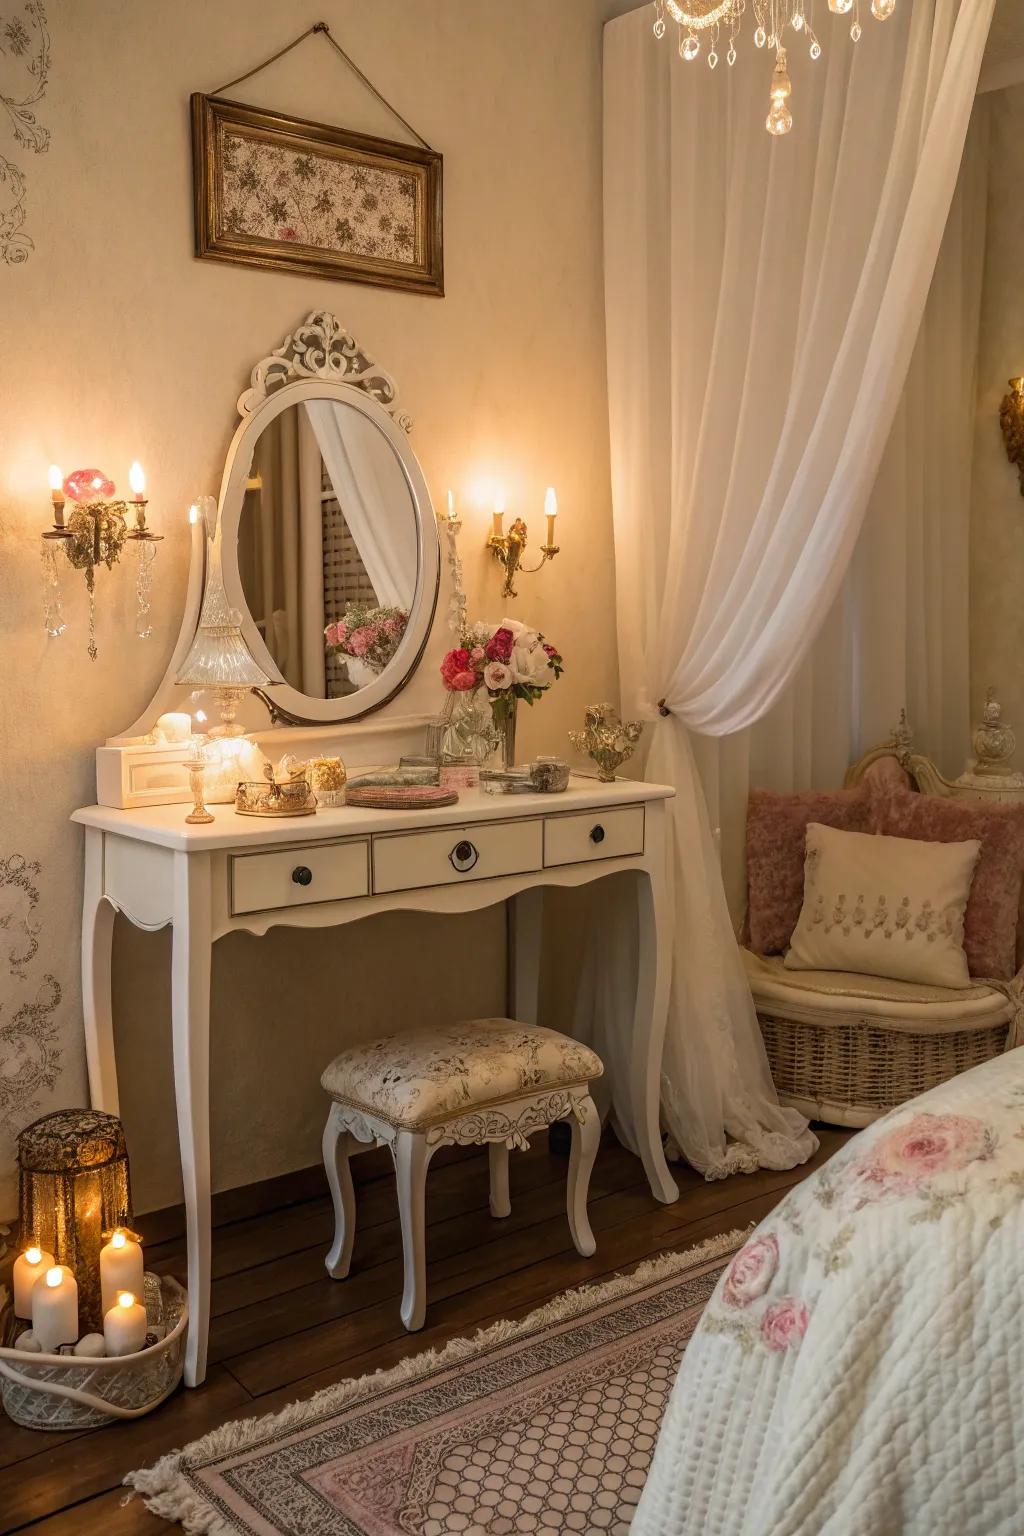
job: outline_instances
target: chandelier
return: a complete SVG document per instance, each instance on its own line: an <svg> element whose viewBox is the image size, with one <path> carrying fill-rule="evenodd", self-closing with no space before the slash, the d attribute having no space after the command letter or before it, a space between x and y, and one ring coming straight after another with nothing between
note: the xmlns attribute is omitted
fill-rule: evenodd
<svg viewBox="0 0 1024 1536"><path fill-rule="evenodd" d="M792 88L787 68L787 54L784 37L787 27L806 40L811 60L819 59L823 50L812 25L815 0L750 0L756 24L754 46L774 50L775 62L770 88L770 105L765 127L774 137L788 133L794 122L788 104ZM732 67L737 58L736 45L748 0L655 0L654 35L661 40L667 31L666 13L678 25L678 52L688 62L699 58L704 33L707 37L707 64L713 70L719 62L719 45L727 38L726 62ZM852 15L849 35L855 44L861 36L860 12L861 0L827 0L828 10L838 16ZM897 0L870 0L871 16L882 22L893 15Z"/></svg>

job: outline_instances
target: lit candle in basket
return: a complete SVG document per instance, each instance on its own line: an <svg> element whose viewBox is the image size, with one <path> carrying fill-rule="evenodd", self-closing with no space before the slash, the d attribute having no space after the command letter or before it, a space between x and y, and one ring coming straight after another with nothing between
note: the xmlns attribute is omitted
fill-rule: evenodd
<svg viewBox="0 0 1024 1536"><path fill-rule="evenodd" d="M122 1290L118 1295L114 1306L105 1313L103 1331L107 1356L118 1357L136 1353L144 1348L147 1329L147 1318L146 1309L130 1291Z"/></svg>
<svg viewBox="0 0 1024 1536"><path fill-rule="evenodd" d="M30 1319L32 1315L32 1290L35 1282L54 1266L54 1256L35 1246L31 1246L15 1259L13 1270L14 1313L17 1318Z"/></svg>
<svg viewBox="0 0 1024 1536"><path fill-rule="evenodd" d="M116 1305L120 1291L128 1291L134 1296L141 1296L144 1291L144 1265L141 1245L133 1234L121 1228L115 1228L100 1253L101 1309L104 1317Z"/></svg>
<svg viewBox="0 0 1024 1536"><path fill-rule="evenodd" d="M73 1273L65 1266L53 1265L33 1285L31 1307L32 1330L44 1354L56 1353L61 1344L75 1344L79 1334L78 1309L78 1288Z"/></svg>

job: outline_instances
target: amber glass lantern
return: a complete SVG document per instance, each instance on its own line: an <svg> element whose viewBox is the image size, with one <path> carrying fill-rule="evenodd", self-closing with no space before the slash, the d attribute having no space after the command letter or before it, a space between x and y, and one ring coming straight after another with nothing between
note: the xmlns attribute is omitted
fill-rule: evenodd
<svg viewBox="0 0 1024 1536"><path fill-rule="evenodd" d="M82 1333L103 1329L100 1282L100 1253L104 1232L116 1227L129 1228L132 1223L129 1165L123 1126L116 1116L92 1110L66 1110L47 1115L24 1129L18 1137L20 1243L31 1243L54 1255L56 1262L72 1269L77 1282Z"/></svg>

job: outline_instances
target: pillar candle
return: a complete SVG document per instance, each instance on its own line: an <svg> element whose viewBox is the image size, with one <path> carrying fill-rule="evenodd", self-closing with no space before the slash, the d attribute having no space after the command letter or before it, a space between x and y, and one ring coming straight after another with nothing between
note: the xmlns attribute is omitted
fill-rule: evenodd
<svg viewBox="0 0 1024 1536"><path fill-rule="evenodd" d="M36 1280L42 1277L54 1264L54 1256L33 1245L16 1258L13 1268L14 1314L21 1319L30 1319L32 1314L32 1290Z"/></svg>
<svg viewBox="0 0 1024 1536"><path fill-rule="evenodd" d="M112 1233L109 1242L100 1250L101 1311L104 1318L117 1302L119 1292L126 1291L137 1297L144 1295L144 1265L141 1245L132 1235L118 1227Z"/></svg>
<svg viewBox="0 0 1024 1536"><path fill-rule="evenodd" d="M123 1289L118 1295L115 1305L105 1314L103 1332L107 1356L118 1357L136 1353L144 1348L147 1329L147 1315L145 1307L135 1299L135 1295Z"/></svg>
<svg viewBox="0 0 1024 1536"><path fill-rule="evenodd" d="M75 1344L78 1339L78 1288L73 1273L65 1266L53 1265L33 1285L31 1314L32 1330L44 1354L55 1353L61 1344Z"/></svg>

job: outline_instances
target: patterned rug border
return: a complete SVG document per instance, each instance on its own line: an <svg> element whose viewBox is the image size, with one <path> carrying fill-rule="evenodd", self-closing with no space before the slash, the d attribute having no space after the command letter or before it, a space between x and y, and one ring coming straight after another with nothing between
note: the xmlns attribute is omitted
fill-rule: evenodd
<svg viewBox="0 0 1024 1536"><path fill-rule="evenodd" d="M672 1250L640 1263L635 1269L567 1291L517 1321L504 1319L478 1330L474 1335L450 1340L446 1345L409 1356L395 1366L338 1382L275 1413L232 1421L180 1449L172 1450L151 1467L129 1472L123 1482L143 1497L148 1511L161 1518L181 1524L188 1536L236 1536L237 1529L197 1491L186 1475L187 1469L250 1449L313 1420L339 1412L364 1393L389 1391L531 1332L563 1322L689 1268L737 1250L753 1228L749 1226L712 1237L685 1250Z"/></svg>

